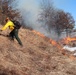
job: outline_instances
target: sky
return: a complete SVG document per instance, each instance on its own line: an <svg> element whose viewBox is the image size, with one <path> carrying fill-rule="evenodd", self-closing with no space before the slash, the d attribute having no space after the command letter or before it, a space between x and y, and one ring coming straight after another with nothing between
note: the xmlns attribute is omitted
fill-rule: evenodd
<svg viewBox="0 0 76 75"><path fill-rule="evenodd" d="M76 0L52 0L54 1L54 5L58 8L64 10L66 12L72 13L71 14L76 22Z"/></svg>
<svg viewBox="0 0 76 75"><path fill-rule="evenodd" d="M37 23L37 20L39 16L38 16L40 11L40 4L39 4L41 0L18 0L19 1L19 6L18 6L21 11L21 13L23 15L23 18L24 18L25 22L27 22L27 25L31 26L34 29L43 33L43 34L45 34L46 36L48 36L48 37L52 35L41 25ZM76 0L53 0L53 1L55 8L64 10L65 12L69 12L72 15L75 21L76 22ZM24 15L25 14L25 15ZM27 19L26 18L27 18ZM76 23L75 23L76 24ZM54 33L54 32L53 33Z"/></svg>
<svg viewBox="0 0 76 75"><path fill-rule="evenodd" d="M64 10L66 12L72 13L71 14L76 22L76 0L53 0L54 4L54 5L56 8ZM39 4L41 0L20 0L19 6L20 4L21 9L26 10L28 13L30 10L31 15L35 16L36 17L39 12L39 5L41 4Z"/></svg>
<svg viewBox="0 0 76 75"><path fill-rule="evenodd" d="M18 0L19 2L19 7L22 12L23 18L24 17L26 16L27 17L29 17L28 14L30 15L29 22L28 20L29 24L30 22L29 23L30 19L32 23L36 23L33 21L36 21L38 17L39 11L40 13L40 7L39 9L40 5L39 2L40 4L41 0ZM52 0L54 4L55 8L64 10L65 12L69 12L73 17L76 22L76 0ZM25 15L25 16L23 14L24 14L27 13L27 16ZM35 27L35 26L34 25L34 27Z"/></svg>

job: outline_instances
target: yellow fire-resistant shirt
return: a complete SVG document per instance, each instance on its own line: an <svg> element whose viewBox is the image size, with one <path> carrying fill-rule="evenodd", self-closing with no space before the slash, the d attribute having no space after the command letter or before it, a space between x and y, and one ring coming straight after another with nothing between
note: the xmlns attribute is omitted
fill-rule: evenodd
<svg viewBox="0 0 76 75"><path fill-rule="evenodd" d="M9 27L11 31L14 29L14 23L12 21L8 21L1 30L4 30L8 28Z"/></svg>

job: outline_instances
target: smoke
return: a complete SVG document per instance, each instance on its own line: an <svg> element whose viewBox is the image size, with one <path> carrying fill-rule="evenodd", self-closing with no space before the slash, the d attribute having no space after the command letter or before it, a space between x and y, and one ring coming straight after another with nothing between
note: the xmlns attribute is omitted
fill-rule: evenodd
<svg viewBox="0 0 76 75"><path fill-rule="evenodd" d="M27 26L31 26L29 27L36 29L38 26L39 28L37 20L38 18L39 11L39 7L36 1L34 0L22 0L24 1L21 0L19 4L18 10L19 9L21 12L21 16L22 14L23 19Z"/></svg>
<svg viewBox="0 0 76 75"><path fill-rule="evenodd" d="M21 14L25 24L29 27L34 29L34 30L38 31L48 37L55 39L58 37L54 30L52 30L50 31L52 32L48 31L48 27L38 22L39 15L41 10L40 9L40 5L39 7L40 3L39 5L40 1L38 0L39 1L35 0L20 0L19 3L18 9L20 10Z"/></svg>

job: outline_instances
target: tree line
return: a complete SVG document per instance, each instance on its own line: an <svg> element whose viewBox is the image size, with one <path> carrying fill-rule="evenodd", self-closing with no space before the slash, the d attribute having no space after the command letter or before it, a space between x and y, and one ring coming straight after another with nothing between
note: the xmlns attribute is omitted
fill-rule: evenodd
<svg viewBox="0 0 76 75"><path fill-rule="evenodd" d="M20 11L19 13L18 9L13 8L16 7L17 3L17 0L0 0L0 23L4 23L4 19L7 17L11 18L12 19L17 18L15 19L20 19L21 18Z"/></svg>
<svg viewBox="0 0 76 75"><path fill-rule="evenodd" d="M41 17L38 18L38 22L42 24L47 27L47 28L50 33L53 29L57 34L59 37L63 31L66 31L67 36L69 31L70 32L74 29L75 25L75 21L73 17L69 12L64 12L66 11L57 8L53 5L53 1L51 0L41 0L40 7L41 10L39 16ZM11 18L12 19L17 18L15 19L20 19L23 23L24 20L22 18L20 13L18 9L15 9L16 6L18 2L16 1L18 0L0 0L0 23L4 23L5 16L6 18L7 16Z"/></svg>
<svg viewBox="0 0 76 75"><path fill-rule="evenodd" d="M52 0L42 0L41 4L40 8L41 6L40 19L39 17L39 22L45 22L43 24L49 28L47 29L51 32L53 29L58 35L59 37L63 31L65 31L68 37L68 33L72 31L74 29L75 25L75 21L73 17L69 12L65 12L64 10L57 9L53 4Z"/></svg>

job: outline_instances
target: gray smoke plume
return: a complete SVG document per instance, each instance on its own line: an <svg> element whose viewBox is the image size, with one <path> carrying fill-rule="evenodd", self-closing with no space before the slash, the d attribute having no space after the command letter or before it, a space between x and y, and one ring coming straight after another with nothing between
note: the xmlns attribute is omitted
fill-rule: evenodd
<svg viewBox="0 0 76 75"><path fill-rule="evenodd" d="M44 25L39 23L38 20L40 12L40 9L39 2L35 0L20 0L20 2L18 8L20 11L25 24L29 27L34 29L34 30L38 31L48 37L55 39L58 37L54 30L51 30L51 32L48 31L48 27Z"/></svg>

